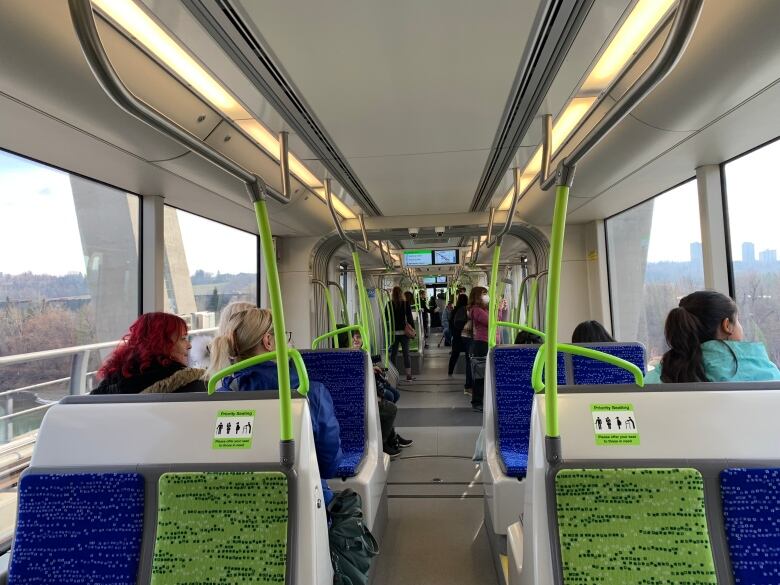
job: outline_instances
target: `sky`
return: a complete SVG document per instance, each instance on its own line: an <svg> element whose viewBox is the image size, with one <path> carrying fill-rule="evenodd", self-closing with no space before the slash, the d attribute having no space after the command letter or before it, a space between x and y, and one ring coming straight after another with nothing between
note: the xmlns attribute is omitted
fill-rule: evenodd
<svg viewBox="0 0 780 585"><path fill-rule="evenodd" d="M85 274L85 265L74 203L68 174L0 151L0 251L0 272L11 274L30 272L41 274L62 275L76 272ZM256 238L251 234L178 210L179 223L191 274L200 269L211 273L256 272ZM107 196L113 195L112 190L107 189Z"/></svg>
<svg viewBox="0 0 780 585"><path fill-rule="evenodd" d="M0 272L15 274L30 271L35 273L59 275L75 272L85 273L85 267L68 174L0 151L0 251ZM756 256L765 249L780 250L780 187L765 187L769 169L773 169L780 159L780 140L726 165L726 176L733 259L741 261L742 243L748 241L755 243ZM255 272L255 236L179 210L178 216L191 273L199 269L209 272ZM649 262L690 260L690 242L701 241L695 179L654 199L654 210L648 258Z"/></svg>

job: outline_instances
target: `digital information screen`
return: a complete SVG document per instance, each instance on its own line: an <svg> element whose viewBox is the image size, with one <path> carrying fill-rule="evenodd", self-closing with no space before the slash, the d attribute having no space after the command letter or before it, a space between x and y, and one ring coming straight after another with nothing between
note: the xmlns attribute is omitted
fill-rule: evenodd
<svg viewBox="0 0 780 585"><path fill-rule="evenodd" d="M436 277L436 283L439 284L446 284L447 282L447 277L445 276L440 276Z"/></svg>
<svg viewBox="0 0 780 585"><path fill-rule="evenodd" d="M433 260L434 265L453 265L458 263L458 250L452 249L454 250L437 250L433 252L434 257Z"/></svg>
<svg viewBox="0 0 780 585"><path fill-rule="evenodd" d="M405 266L428 266L432 265L432 252L429 250L416 250L412 251L404 251L404 262Z"/></svg>
<svg viewBox="0 0 780 585"><path fill-rule="evenodd" d="M425 276L427 277L423 277L423 282L426 284L434 284L437 282L437 278L433 276Z"/></svg>

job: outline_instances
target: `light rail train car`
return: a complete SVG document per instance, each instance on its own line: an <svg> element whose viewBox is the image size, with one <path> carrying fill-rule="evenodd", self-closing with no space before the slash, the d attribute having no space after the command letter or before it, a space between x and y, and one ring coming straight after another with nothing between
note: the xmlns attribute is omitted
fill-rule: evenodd
<svg viewBox="0 0 780 585"><path fill-rule="evenodd" d="M777 189L772 172L780 160L780 3L775 0L529 0L352 2L299 0L1 0L0 13L0 583L23 584L192 584L555 585L579 583L780 584L780 278Z"/></svg>

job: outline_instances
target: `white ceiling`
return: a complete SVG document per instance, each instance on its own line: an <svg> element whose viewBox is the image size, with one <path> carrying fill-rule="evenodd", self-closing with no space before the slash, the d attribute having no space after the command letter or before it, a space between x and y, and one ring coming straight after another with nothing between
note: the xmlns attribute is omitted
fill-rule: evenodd
<svg viewBox="0 0 780 585"><path fill-rule="evenodd" d="M385 215L467 211L473 197L512 84L538 6L539 0L439 0L351 1L345 0L290 2L283 0L266 0L262 2L242 2L263 37Z"/></svg>

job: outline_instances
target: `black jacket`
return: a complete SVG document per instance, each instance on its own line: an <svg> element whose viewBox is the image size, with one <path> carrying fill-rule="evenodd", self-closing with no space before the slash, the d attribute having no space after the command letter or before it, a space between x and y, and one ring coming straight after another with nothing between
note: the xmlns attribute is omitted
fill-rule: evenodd
<svg viewBox="0 0 780 585"><path fill-rule="evenodd" d="M206 386L202 379L205 372L203 369L186 367L177 363L166 366L154 366L138 375L128 378L115 374L105 378L90 394L122 394L206 392Z"/></svg>
<svg viewBox="0 0 780 585"><path fill-rule="evenodd" d="M410 305L404 301L399 304L392 302L392 306L394 321L394 331L397 332L403 331L407 323L413 327L414 327L414 322ZM390 314L390 308L389 304L387 309L388 315L388 319Z"/></svg>

